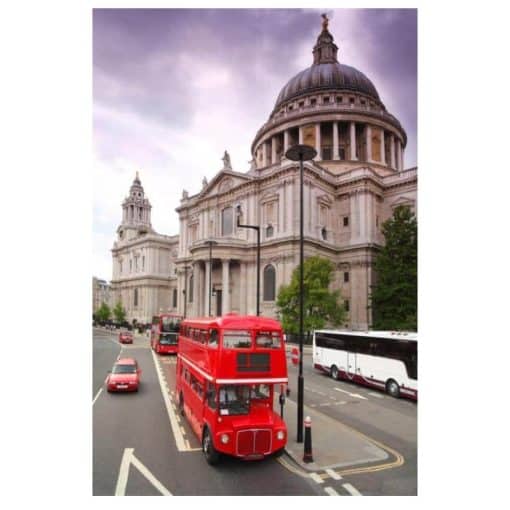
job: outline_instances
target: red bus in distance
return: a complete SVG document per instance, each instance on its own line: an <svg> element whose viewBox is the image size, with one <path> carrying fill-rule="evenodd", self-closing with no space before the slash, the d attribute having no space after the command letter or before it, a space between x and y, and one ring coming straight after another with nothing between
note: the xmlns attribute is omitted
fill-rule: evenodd
<svg viewBox="0 0 510 510"><path fill-rule="evenodd" d="M261 459L271 454L282 452L287 442L287 425L273 409L274 394L278 391L283 392L288 382L286 357L282 328L278 321L263 317L228 314L222 317L194 319L185 319L181 322L177 360L176 397L181 414L185 415L195 433L201 442L206 460L211 464L218 462L222 453L246 460Z"/></svg>
<svg viewBox="0 0 510 510"><path fill-rule="evenodd" d="M177 353L178 347L178 338L179 326L182 316L177 314L165 313L153 317L152 322L150 342L153 350L157 353L173 354Z"/></svg>

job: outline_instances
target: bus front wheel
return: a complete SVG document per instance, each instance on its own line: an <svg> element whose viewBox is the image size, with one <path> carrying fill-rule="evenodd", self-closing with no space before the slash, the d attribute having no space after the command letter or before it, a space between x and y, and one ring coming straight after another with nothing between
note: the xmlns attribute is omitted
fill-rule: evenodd
<svg viewBox="0 0 510 510"><path fill-rule="evenodd" d="M386 390L389 395L395 398L399 398L400 392L399 386L395 380L391 379L387 381L386 386Z"/></svg>
<svg viewBox="0 0 510 510"><path fill-rule="evenodd" d="M214 447L212 439L208 428L205 427L203 435L202 446L203 452L208 463L211 465L217 464L220 458L220 454Z"/></svg>
<svg viewBox="0 0 510 510"><path fill-rule="evenodd" d="M338 368L334 365L332 365L330 369L330 374L333 379L337 380L338 378Z"/></svg>

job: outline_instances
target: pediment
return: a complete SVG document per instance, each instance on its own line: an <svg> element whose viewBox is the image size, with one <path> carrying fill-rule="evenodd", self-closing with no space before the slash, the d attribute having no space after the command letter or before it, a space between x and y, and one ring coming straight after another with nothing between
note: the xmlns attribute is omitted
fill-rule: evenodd
<svg viewBox="0 0 510 510"><path fill-rule="evenodd" d="M206 184L199 194L200 199L213 196L220 195L234 189L238 186L252 180L254 178L244 174L240 174L235 172L222 170L212 179L210 183Z"/></svg>

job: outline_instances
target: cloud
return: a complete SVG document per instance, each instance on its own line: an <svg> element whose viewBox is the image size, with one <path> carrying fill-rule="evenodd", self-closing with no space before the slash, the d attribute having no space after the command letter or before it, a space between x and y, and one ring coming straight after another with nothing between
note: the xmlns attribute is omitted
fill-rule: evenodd
<svg viewBox="0 0 510 510"><path fill-rule="evenodd" d="M312 49L321 28L320 10L286 9L94 9L93 39L94 219L94 260L98 263L97 276L111 279L111 249L121 217L121 204L138 169L147 196L152 204L152 225L158 232L171 235L178 234L178 218L175 208L179 206L182 188L193 194L200 191L203 176L211 180L221 168L224 149L230 153L234 170L244 172L249 169L251 143L257 131L269 117L279 93L288 80L312 63ZM330 29L339 48L339 61L360 70L372 80L389 111L399 118L409 136L406 163L415 164L416 144L416 10L337 9L330 11Z"/></svg>

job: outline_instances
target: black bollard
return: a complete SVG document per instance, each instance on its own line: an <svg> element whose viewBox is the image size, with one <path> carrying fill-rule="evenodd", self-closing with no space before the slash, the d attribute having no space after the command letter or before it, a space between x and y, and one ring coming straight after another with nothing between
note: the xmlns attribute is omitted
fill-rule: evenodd
<svg viewBox="0 0 510 510"><path fill-rule="evenodd" d="M308 415L304 421L305 432L304 443L304 453L303 460L305 463L309 463L313 462L312 449L312 444L311 423L311 419Z"/></svg>

